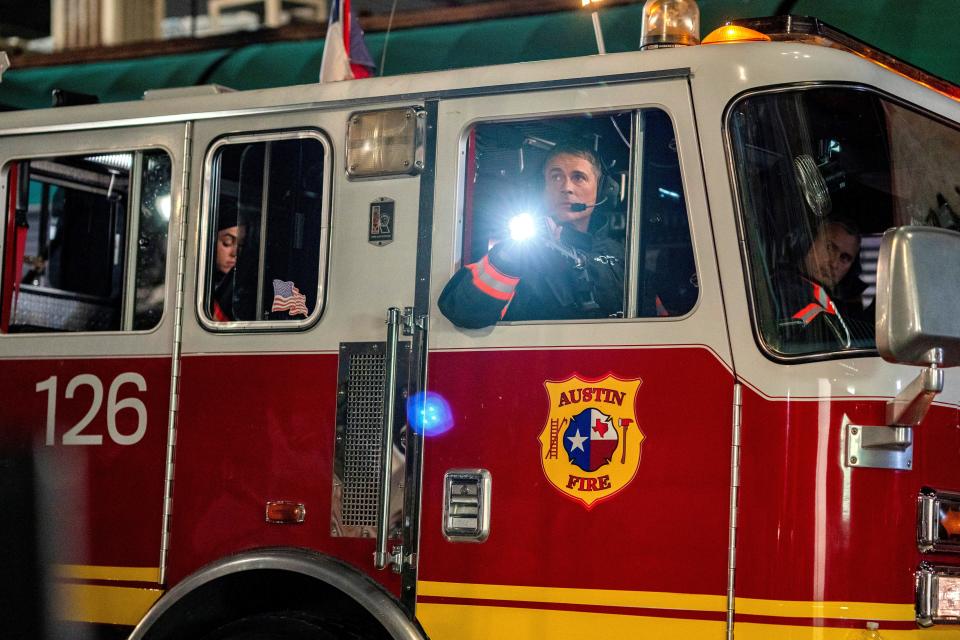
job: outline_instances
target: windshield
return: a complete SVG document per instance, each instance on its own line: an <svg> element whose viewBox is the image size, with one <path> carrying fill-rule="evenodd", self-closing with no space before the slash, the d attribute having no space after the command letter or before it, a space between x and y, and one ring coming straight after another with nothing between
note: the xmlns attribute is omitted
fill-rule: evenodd
<svg viewBox="0 0 960 640"><path fill-rule="evenodd" d="M821 87L748 96L736 103L730 113L729 128L753 294L755 323L762 343L776 355L794 356L874 349L876 259L882 234L887 228L903 225L926 225L960 230L960 134L951 127L869 91L850 87Z"/></svg>

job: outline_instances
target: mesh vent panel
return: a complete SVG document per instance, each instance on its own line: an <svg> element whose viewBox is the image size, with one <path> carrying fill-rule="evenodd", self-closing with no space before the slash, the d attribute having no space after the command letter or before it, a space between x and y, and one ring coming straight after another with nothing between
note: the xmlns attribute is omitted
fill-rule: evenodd
<svg viewBox="0 0 960 640"><path fill-rule="evenodd" d="M377 504L379 489L380 457L383 413L383 395L385 372L385 356L381 353L355 353L350 356L347 395L347 407L344 455L344 481L342 503L342 524L348 526L377 526Z"/></svg>

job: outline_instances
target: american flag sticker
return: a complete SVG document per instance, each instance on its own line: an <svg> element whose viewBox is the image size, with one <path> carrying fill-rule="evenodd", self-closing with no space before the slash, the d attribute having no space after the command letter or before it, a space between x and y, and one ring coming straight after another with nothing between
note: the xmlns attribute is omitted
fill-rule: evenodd
<svg viewBox="0 0 960 640"><path fill-rule="evenodd" d="M274 296L271 311L287 311L290 316L301 315L308 316L309 312L306 306L306 298L304 294L301 294L293 282L274 279L273 281Z"/></svg>

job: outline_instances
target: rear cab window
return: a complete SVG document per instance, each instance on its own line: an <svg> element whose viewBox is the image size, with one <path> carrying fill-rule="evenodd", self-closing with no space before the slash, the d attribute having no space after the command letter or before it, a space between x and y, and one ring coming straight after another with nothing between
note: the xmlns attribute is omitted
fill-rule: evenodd
<svg viewBox="0 0 960 640"><path fill-rule="evenodd" d="M164 312L168 231L171 209L171 157L165 150L145 150L23 159L9 163L4 170L8 187L2 305L0 329L3 333L142 331L156 328Z"/></svg>
<svg viewBox="0 0 960 640"><path fill-rule="evenodd" d="M206 165L206 191L201 258L202 282L198 312L206 327L213 330L262 329L298 329L312 324L322 312L329 223L329 213L326 205L329 180L329 145L320 133L313 131L295 131L225 137L211 147Z"/></svg>

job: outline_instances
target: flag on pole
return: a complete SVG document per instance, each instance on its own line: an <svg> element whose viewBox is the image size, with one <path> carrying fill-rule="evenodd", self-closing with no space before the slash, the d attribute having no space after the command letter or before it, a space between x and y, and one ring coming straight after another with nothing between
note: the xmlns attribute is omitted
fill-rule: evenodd
<svg viewBox="0 0 960 640"><path fill-rule="evenodd" d="M321 83L370 77L375 69L375 65L364 41L364 33L351 7L350 0L332 0L331 4L328 27L325 40L319 80Z"/></svg>

